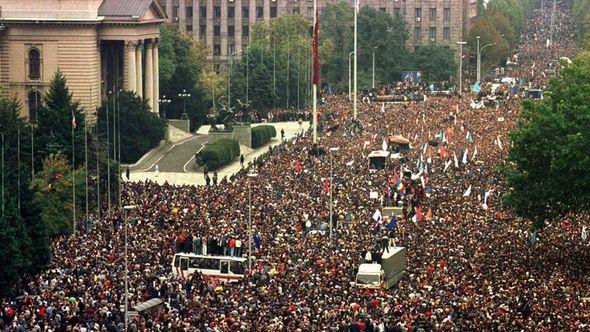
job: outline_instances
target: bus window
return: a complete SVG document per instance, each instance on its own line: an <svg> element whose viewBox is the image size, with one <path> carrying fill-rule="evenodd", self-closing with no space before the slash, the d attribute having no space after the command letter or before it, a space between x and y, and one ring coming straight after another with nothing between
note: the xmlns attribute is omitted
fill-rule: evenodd
<svg viewBox="0 0 590 332"><path fill-rule="evenodd" d="M223 274L227 274L229 271L229 261L221 261L220 266L220 272Z"/></svg>
<svg viewBox="0 0 590 332"><path fill-rule="evenodd" d="M189 268L194 269L195 269L199 268L199 264L198 260L200 259L194 257L190 257L189 260Z"/></svg>
<svg viewBox="0 0 590 332"><path fill-rule="evenodd" d="M240 275L244 274L245 270L244 266L244 262L236 261L232 261L231 264L230 269L233 274Z"/></svg>
<svg viewBox="0 0 590 332"><path fill-rule="evenodd" d="M181 258L180 259L180 267L181 265L180 269L183 270L188 270L188 258L183 257Z"/></svg>
<svg viewBox="0 0 590 332"><path fill-rule="evenodd" d="M180 265L180 258L179 256L175 256L174 259L174 267L179 267Z"/></svg>

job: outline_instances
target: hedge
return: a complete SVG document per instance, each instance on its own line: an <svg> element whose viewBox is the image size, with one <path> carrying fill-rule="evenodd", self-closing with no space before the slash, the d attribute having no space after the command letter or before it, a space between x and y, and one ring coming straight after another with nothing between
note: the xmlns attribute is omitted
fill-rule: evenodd
<svg viewBox="0 0 590 332"><path fill-rule="evenodd" d="M251 140L252 148L256 148L261 146L269 142L272 138L276 137L276 130L274 126L270 125L260 125L262 126L253 127L251 130Z"/></svg>
<svg viewBox="0 0 590 332"><path fill-rule="evenodd" d="M209 170L215 170L224 165L231 162L240 155L240 147L238 141L234 139L221 139L207 145L195 155L197 164L201 166L206 165Z"/></svg>

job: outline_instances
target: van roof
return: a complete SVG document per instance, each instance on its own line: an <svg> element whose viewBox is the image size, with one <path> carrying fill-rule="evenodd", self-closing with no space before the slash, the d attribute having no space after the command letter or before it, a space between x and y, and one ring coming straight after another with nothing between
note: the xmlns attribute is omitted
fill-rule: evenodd
<svg viewBox="0 0 590 332"><path fill-rule="evenodd" d="M243 262L248 260L246 258L229 256L221 256L203 255L199 255L191 253L176 253L175 256L191 258L203 258L216 259L234 261L238 261Z"/></svg>
<svg viewBox="0 0 590 332"><path fill-rule="evenodd" d="M400 252L405 250L405 247L401 247L397 246L398 247L389 247L389 252L387 252L387 251L382 254L382 259L387 259L395 255Z"/></svg>
<svg viewBox="0 0 590 332"><path fill-rule="evenodd" d="M376 274L380 273L381 269L381 265L379 264L362 264L359 266L358 273L361 274Z"/></svg>

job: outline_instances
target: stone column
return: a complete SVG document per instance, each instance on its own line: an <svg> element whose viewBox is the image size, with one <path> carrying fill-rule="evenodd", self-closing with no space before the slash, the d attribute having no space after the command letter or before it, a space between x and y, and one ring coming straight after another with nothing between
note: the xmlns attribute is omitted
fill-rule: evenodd
<svg viewBox="0 0 590 332"><path fill-rule="evenodd" d="M153 107L152 109L154 113L159 114L159 57L159 39L156 39L153 46Z"/></svg>
<svg viewBox="0 0 590 332"><path fill-rule="evenodd" d="M186 31L186 0L181 0L179 1L178 14L178 23L179 31L184 32Z"/></svg>
<svg viewBox="0 0 590 332"><path fill-rule="evenodd" d="M173 1L171 0L166 0L166 14L168 18L168 20L170 23L173 19L172 15L173 13Z"/></svg>
<svg viewBox="0 0 590 332"><path fill-rule="evenodd" d="M137 94L140 98L143 97L143 72L142 67L143 65L142 60L143 42L140 40L138 43L136 50L136 76Z"/></svg>
<svg viewBox="0 0 590 332"><path fill-rule="evenodd" d="M129 91L136 91L136 55L135 51L136 47L136 42L130 41L126 41L127 64L127 69L126 67L127 75L127 84L126 89Z"/></svg>
<svg viewBox="0 0 590 332"><path fill-rule="evenodd" d="M263 13L264 21L268 23L270 20L270 0L263 0Z"/></svg>
<svg viewBox="0 0 590 332"><path fill-rule="evenodd" d="M242 0L235 0L235 9L234 28L235 32L234 33L234 38L235 52L242 50L242 25L243 27L242 9L243 3L242 5ZM247 1L249 0L244 0Z"/></svg>
<svg viewBox="0 0 590 332"><path fill-rule="evenodd" d="M148 100L148 104L152 110L154 109L153 90L154 85L153 84L153 60L152 55L153 49L152 40L146 40L146 48L145 71L145 91L144 98Z"/></svg>

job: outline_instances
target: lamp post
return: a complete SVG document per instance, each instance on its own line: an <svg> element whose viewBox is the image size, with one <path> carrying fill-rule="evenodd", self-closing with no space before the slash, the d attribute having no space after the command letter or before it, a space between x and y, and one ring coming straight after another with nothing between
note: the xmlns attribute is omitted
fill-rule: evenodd
<svg viewBox="0 0 590 332"><path fill-rule="evenodd" d="M334 148L330 148L330 188L329 197L330 201L329 206L329 237L332 238L333 228L333 159L332 155L333 153L338 151L340 147L332 147Z"/></svg>
<svg viewBox="0 0 590 332"><path fill-rule="evenodd" d="M348 89L348 98L350 102L352 99L352 93L351 82L352 78L351 71L351 56L356 53L353 51L349 53L348 60L348 82L349 80Z"/></svg>
<svg viewBox="0 0 590 332"><path fill-rule="evenodd" d="M231 75L233 68L233 64L234 56L242 52L242 50L238 50L233 52L230 54L231 61L230 59L230 69L228 75L228 111L229 111L231 104Z"/></svg>
<svg viewBox="0 0 590 332"><path fill-rule="evenodd" d="M375 89L375 50L378 48L376 47L373 48L372 57L372 89Z"/></svg>
<svg viewBox="0 0 590 332"><path fill-rule="evenodd" d="M259 175L255 173L250 173L247 175L249 179L248 188L248 200L249 204L248 221L249 232L248 249L248 268L251 272L252 256L252 242L253 238L252 233L252 213L251 190L251 184L253 180L254 179Z"/></svg>
<svg viewBox="0 0 590 332"><path fill-rule="evenodd" d="M457 43L459 46L459 66L458 70L459 90L459 95L462 95L462 63L463 49L463 45L467 44L466 43L465 41L458 41Z"/></svg>
<svg viewBox="0 0 590 332"><path fill-rule="evenodd" d="M166 118L166 105L170 103L172 101L168 99L167 100L165 95L163 95L161 100L160 98L159 101L159 102L162 106L162 116L165 120Z"/></svg>
<svg viewBox="0 0 590 332"><path fill-rule="evenodd" d="M484 46L480 48L480 36L477 36L477 74L476 81L479 82L480 82L481 78L481 52L487 47L491 46L496 45L496 43L492 43L485 45Z"/></svg>
<svg viewBox="0 0 590 332"><path fill-rule="evenodd" d="M353 119L356 120L357 118L357 54L358 56L357 47L357 27L358 5L358 1L360 0L354 0L354 53L355 51L354 58L354 85L353 90L354 88L353 111Z"/></svg>
<svg viewBox="0 0 590 332"><path fill-rule="evenodd" d="M128 221L127 219L129 211L136 209L136 205L128 205L124 207L125 214L124 221L124 235L125 245L124 250L125 272L124 282L125 284L125 300L124 319L125 331L128 331L128 301L129 303L128 294L128 225Z"/></svg>
<svg viewBox="0 0 590 332"><path fill-rule="evenodd" d="M183 92L179 94L178 93L178 97L183 99L183 113L181 117L181 118L186 119L188 118L188 116L186 112L186 99L190 97L191 97L191 95L190 93L186 93L186 90L183 90Z"/></svg>

